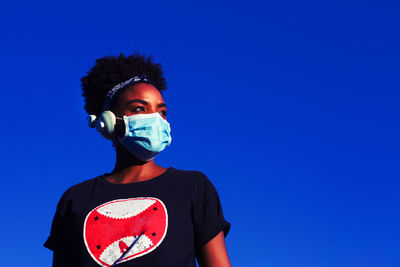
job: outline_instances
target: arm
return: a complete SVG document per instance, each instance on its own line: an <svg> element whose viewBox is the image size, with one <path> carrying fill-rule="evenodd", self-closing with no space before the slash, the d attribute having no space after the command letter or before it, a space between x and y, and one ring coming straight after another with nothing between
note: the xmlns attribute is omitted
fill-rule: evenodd
<svg viewBox="0 0 400 267"><path fill-rule="evenodd" d="M225 243L224 234L222 231L204 246L201 250L201 255L198 260L201 267L231 267L226 248Z"/></svg>

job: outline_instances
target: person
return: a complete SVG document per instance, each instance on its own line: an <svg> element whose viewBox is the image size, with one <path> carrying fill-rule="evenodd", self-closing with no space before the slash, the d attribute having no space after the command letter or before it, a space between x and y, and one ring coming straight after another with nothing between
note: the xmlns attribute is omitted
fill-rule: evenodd
<svg viewBox="0 0 400 267"><path fill-rule="evenodd" d="M171 143L170 126L166 119L167 107L161 92L166 89L166 83L160 64L154 63L151 57L139 54L126 56L122 54L118 56L109 56L97 59L95 64L81 80L86 112L90 114L89 125L95 128L106 138L112 141L116 154L115 168L111 172L70 187L59 200L49 236L44 246L53 251L53 267L130 266L172 266L177 267L196 266L196 259L200 266L230 266L224 239L230 228L230 224L224 218L218 195L210 180L201 172L178 170L172 167L165 168L155 164L154 157Z"/></svg>

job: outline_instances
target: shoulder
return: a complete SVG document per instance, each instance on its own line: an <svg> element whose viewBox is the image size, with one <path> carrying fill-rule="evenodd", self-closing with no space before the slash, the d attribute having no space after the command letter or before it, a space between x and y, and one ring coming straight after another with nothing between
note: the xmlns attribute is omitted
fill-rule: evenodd
<svg viewBox="0 0 400 267"><path fill-rule="evenodd" d="M207 179L206 175L203 173L199 171L193 170L179 170L171 167L167 170L169 170L173 176L181 179L196 180L203 180Z"/></svg>
<svg viewBox="0 0 400 267"><path fill-rule="evenodd" d="M92 178L79 183L72 186L67 189L64 193L65 196L71 196L80 195L85 192L92 189L95 185L100 176L97 176L99 177Z"/></svg>
<svg viewBox="0 0 400 267"><path fill-rule="evenodd" d="M72 186L67 189L62 195L58 203L57 208L62 210L67 208L71 203L78 199L82 199L88 196L90 192L92 192L100 176L98 177L92 178L79 183Z"/></svg>
<svg viewBox="0 0 400 267"><path fill-rule="evenodd" d="M189 184L198 186L200 185L204 185L210 183L210 182L207 176L202 172L194 170L180 170L172 168L169 168L170 174L170 178L174 180L178 180L176 181L185 184Z"/></svg>
<svg viewBox="0 0 400 267"><path fill-rule="evenodd" d="M172 181L176 188L181 188L184 190L196 195L203 195L207 191L215 192L215 187L209 179L203 172L191 170L178 170L170 167L170 182Z"/></svg>

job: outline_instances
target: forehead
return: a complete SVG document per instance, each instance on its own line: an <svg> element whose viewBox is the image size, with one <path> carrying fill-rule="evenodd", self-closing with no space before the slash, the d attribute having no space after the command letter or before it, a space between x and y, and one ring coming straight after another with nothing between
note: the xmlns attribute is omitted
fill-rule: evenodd
<svg viewBox="0 0 400 267"><path fill-rule="evenodd" d="M136 99L144 100L149 103L159 104L164 102L163 98L160 92L153 85L144 83L140 83L130 87L129 87L122 92L117 98L116 102L119 106L120 105L131 100Z"/></svg>

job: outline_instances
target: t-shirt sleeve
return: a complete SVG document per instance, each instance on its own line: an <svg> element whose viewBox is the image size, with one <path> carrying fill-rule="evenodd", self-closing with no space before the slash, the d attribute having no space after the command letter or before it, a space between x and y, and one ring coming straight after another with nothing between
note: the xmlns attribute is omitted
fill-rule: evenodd
<svg viewBox="0 0 400 267"><path fill-rule="evenodd" d="M53 251L58 251L63 249L65 245L65 237L66 233L65 228L66 212L67 206L65 198L65 193L62 198L59 200L51 228L50 235L46 241L43 246Z"/></svg>
<svg viewBox="0 0 400 267"><path fill-rule="evenodd" d="M195 227L196 249L199 250L217 235L223 230L225 236L227 235L230 229L230 223L225 220L222 209L219 197L217 192L215 188L208 178L203 175L202 174L203 178L197 186L196 206L195 219Z"/></svg>

